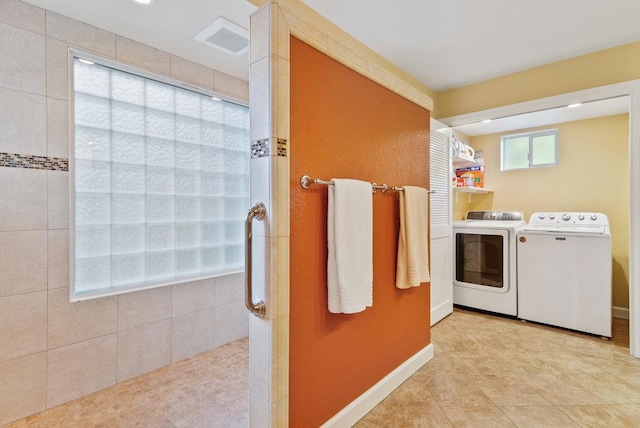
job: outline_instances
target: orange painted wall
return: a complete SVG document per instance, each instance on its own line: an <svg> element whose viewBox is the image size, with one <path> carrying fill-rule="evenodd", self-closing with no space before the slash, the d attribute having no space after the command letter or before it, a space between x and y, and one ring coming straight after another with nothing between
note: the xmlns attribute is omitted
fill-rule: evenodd
<svg viewBox="0 0 640 428"><path fill-rule="evenodd" d="M317 185L305 191L299 184L300 177L305 174L322 179L351 178L393 185L429 186L429 112L344 66L297 39L291 37L291 149L290 336L290 427L316 427L325 422L406 360L430 343L429 318L429 283L407 291L395 289L395 270L399 219L398 196L396 192L373 195L374 240L374 275L373 306L358 314L331 314L327 308L326 269L327 251L327 187Z"/></svg>

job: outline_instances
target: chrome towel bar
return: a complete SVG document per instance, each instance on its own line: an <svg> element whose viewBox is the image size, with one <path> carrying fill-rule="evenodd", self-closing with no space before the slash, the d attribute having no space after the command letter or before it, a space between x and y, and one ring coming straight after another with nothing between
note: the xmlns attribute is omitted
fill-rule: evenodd
<svg viewBox="0 0 640 428"><path fill-rule="evenodd" d="M300 180L301 187L305 189L309 188L311 184L326 185L333 185L332 181L328 181L319 179L312 179L307 175L303 175ZM379 188L384 195L388 190L399 191L404 191L403 187L393 186L389 186L386 184L379 185L375 183L372 183L372 193L376 193ZM433 194L437 192L433 190L428 190L428 193Z"/></svg>

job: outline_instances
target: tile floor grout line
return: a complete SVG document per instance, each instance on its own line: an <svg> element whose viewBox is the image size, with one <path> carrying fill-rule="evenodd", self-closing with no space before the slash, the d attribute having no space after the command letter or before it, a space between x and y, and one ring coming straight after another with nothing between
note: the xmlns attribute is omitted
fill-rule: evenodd
<svg viewBox="0 0 640 428"><path fill-rule="evenodd" d="M628 372L640 367L640 362L627 355L628 338L625 334L627 321L614 320L614 338L605 344L593 336L533 323L520 324L516 321L456 308L452 314L431 329L435 353L434 359L418 371L419 378L431 394L434 388L443 388L445 400L454 407L469 400L469 391L460 380L457 387L446 382L449 378L465 379L486 396L494 409L489 410L468 406L460 415L471 419L494 418L513 423L548 418L557 424L568 423L583 426L601 404L576 405L577 413L570 417L568 412L561 411L560 406L574 406L574 402L611 402L602 398L602 394L608 397L613 394L616 403L630 403L617 406L606 404L611 410L600 418L634 418L640 421L640 405L629 405L640 401L640 382L629 382ZM408 424L406 417L418 418L414 424L419 425L421 416L431 411L428 404L420 409L395 406L376 416L375 409L356 426L362 427L383 426L392 427L396 422ZM444 401L426 400L444 414ZM597 382L592 381L600 373L607 373L606 380ZM379 418L383 414L391 415L382 424ZM455 415L450 408L446 421L453 422L450 416ZM506 390L504 400L500 398L501 388ZM580 377L585 380L579 383L569 381ZM603 426L611 426L613 419L609 419ZM556 379L568 379L565 383ZM543 374L549 377L535 377Z"/></svg>

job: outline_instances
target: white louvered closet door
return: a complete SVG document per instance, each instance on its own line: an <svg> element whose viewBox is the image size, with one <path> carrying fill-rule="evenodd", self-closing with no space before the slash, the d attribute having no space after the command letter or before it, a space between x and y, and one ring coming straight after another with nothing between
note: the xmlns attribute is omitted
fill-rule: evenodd
<svg viewBox="0 0 640 428"><path fill-rule="evenodd" d="M450 142L452 132L449 127L431 118L430 147L430 188L437 192L430 195L430 251L431 283L431 325L435 324L453 311L452 254L451 191L451 177Z"/></svg>

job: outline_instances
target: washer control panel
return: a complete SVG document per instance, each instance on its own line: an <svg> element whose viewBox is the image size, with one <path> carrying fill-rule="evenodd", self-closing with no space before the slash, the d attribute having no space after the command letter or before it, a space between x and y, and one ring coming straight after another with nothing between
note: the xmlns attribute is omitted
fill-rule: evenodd
<svg viewBox="0 0 640 428"><path fill-rule="evenodd" d="M607 216L603 213L581 212L536 212L531 215L529 222L530 225L534 224L543 225L573 225L578 226L582 225L587 226L608 226L609 224Z"/></svg>

